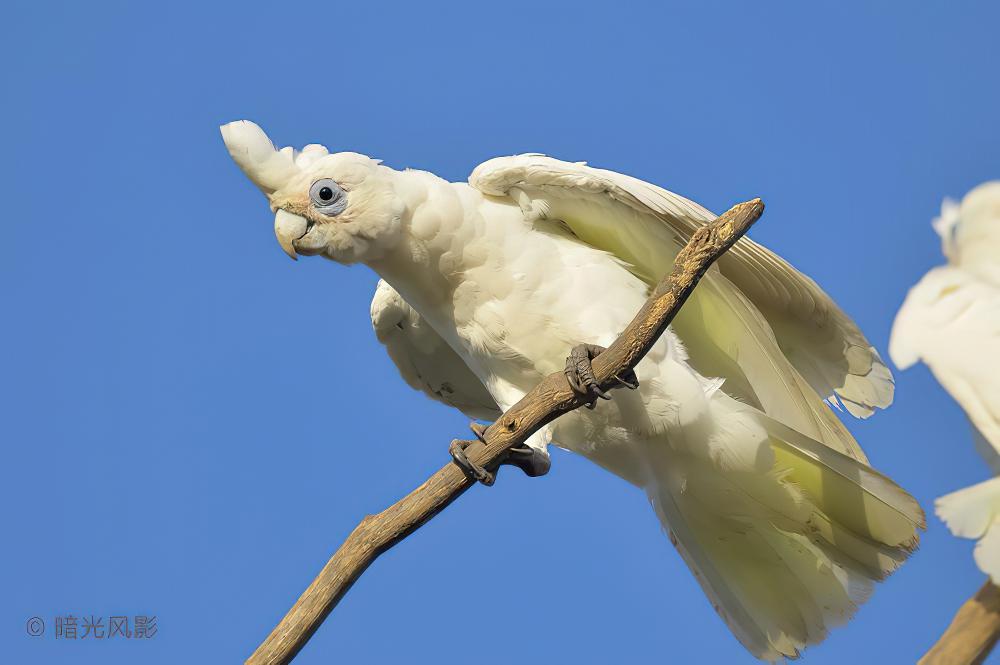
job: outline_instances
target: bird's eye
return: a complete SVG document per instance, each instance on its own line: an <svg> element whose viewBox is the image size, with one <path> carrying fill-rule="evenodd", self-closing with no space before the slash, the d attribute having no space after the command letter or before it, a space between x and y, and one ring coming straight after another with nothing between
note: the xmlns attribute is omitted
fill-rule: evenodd
<svg viewBox="0 0 1000 665"><path fill-rule="evenodd" d="M330 216L334 216L340 214L346 208L347 202L346 192L333 180L328 178L324 178L313 183L310 189L310 198L316 210L325 215Z"/></svg>

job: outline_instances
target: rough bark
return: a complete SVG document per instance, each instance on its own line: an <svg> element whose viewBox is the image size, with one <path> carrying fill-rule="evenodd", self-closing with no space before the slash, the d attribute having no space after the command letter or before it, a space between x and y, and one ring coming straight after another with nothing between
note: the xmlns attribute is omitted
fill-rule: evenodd
<svg viewBox="0 0 1000 665"><path fill-rule="evenodd" d="M988 580L977 593L960 607L951 623L937 643L921 659L918 665L974 665L984 662L1000 636L1000 589Z"/></svg>
<svg viewBox="0 0 1000 665"><path fill-rule="evenodd" d="M474 484L455 464L449 463L405 497L378 514L366 516L334 554L294 605L247 661L247 665L276 665L290 662L353 584L376 558L432 518ZM634 368L665 330L711 264L734 244L762 214L764 206L759 198L737 205L695 233L677 256L672 270L658 285L627 328L611 346L593 360L593 370L601 387L608 391L618 384L613 377ZM524 442L533 433L556 418L585 404L587 400L570 390L563 372L551 374L486 430L483 443L475 442L466 451L470 461L492 471L497 467L508 449Z"/></svg>

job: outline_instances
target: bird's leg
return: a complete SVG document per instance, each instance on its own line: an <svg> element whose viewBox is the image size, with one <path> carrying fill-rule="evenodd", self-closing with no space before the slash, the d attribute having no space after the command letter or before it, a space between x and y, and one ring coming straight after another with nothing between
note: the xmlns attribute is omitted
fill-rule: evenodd
<svg viewBox="0 0 1000 665"><path fill-rule="evenodd" d="M590 398L586 408L593 409L598 398L605 399L611 399L610 394L600 388L593 373L592 360L605 350L605 347L593 344L579 344L573 348L567 358L564 373L572 390L578 394ZM633 369L620 376L614 375L620 386L633 390L638 388L638 381Z"/></svg>
<svg viewBox="0 0 1000 665"><path fill-rule="evenodd" d="M551 464L549 455L543 451L523 443L508 449L504 458L500 461L500 465L511 465L520 468L528 477L536 477L544 475L550 470ZM454 440L451 445L449 451L454 461L469 478L476 480L488 486L495 482L495 473L471 462L463 451L473 442L469 441ZM485 432L488 427L472 421L470 428L479 440L485 444Z"/></svg>
<svg viewBox="0 0 1000 665"><path fill-rule="evenodd" d="M509 448L501 464L515 466L521 469L528 477L537 477L547 474L551 467L551 461L549 455L544 451L531 446L525 443ZM487 427L479 423L471 422L470 428L479 440L485 443L485 434Z"/></svg>
<svg viewBox="0 0 1000 665"><path fill-rule="evenodd" d="M507 456L501 464L511 465L520 468L528 477L537 477L542 476L548 473L551 467L551 461L549 455L526 444L521 444L508 450Z"/></svg>

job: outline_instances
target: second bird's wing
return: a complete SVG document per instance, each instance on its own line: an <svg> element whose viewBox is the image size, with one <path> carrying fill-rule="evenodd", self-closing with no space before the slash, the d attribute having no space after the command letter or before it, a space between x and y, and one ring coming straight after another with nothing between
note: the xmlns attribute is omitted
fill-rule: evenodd
<svg viewBox="0 0 1000 665"><path fill-rule="evenodd" d="M493 421L501 415L499 408L484 386L462 359L447 343L389 284L380 280L371 305L372 324L378 339L384 346L406 383L435 400L458 409L470 418Z"/></svg>
<svg viewBox="0 0 1000 665"><path fill-rule="evenodd" d="M1000 377L996 370L996 359L1000 357L1000 290L979 280L959 267L944 266L932 270L910 290L894 322L889 347L890 355L897 366L904 369L921 360L931 369L937 379L966 412L980 436L992 446L992 451L977 440L977 448L996 473L1000 471Z"/></svg>

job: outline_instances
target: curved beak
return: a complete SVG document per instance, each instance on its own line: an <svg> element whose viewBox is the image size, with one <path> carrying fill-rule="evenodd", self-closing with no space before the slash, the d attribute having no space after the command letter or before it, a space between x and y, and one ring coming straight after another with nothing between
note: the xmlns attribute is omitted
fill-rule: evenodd
<svg viewBox="0 0 1000 665"><path fill-rule="evenodd" d="M275 221L275 233L280 246L288 256L294 260L298 258L294 244L295 241L303 237L308 231L308 223L306 219L298 215L293 214L281 209L276 212Z"/></svg>

